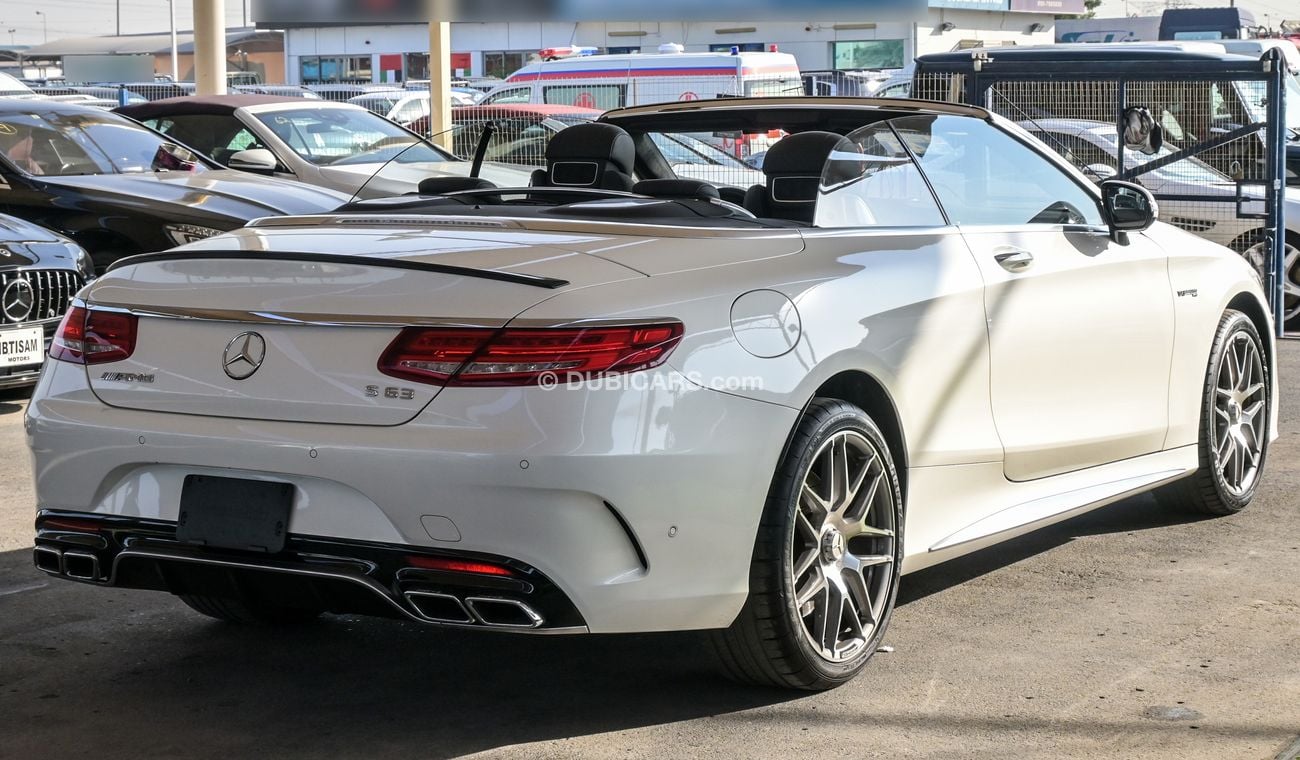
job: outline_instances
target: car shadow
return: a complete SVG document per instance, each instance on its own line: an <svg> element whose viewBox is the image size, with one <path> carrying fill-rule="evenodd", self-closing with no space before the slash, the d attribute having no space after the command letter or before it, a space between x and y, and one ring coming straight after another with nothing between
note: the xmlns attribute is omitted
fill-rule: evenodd
<svg viewBox="0 0 1300 760"><path fill-rule="evenodd" d="M21 389L0 390L0 416L22 412L25 407L23 403L29 399L31 395L31 388Z"/></svg>
<svg viewBox="0 0 1300 760"><path fill-rule="evenodd" d="M1159 504L1151 494L1128 499L953 560L905 576L900 586L897 605L913 602L1048 551L1085 536L1142 531L1197 522L1211 518L1178 512Z"/></svg>
<svg viewBox="0 0 1300 760"><path fill-rule="evenodd" d="M15 708L36 726L57 703L64 736L94 736L106 730L124 739L185 731L189 719L222 727L197 756L225 756L238 749L233 738L257 736L261 750L278 757L316 757L322 747L363 747L380 735L432 757L455 756L517 744L669 724L809 698L805 694L737 685L721 679L703 633L612 636L535 637L485 632L440 631L409 623L353 617L328 617L318 624L288 629L244 628L202 619L165 595L97 589L50 580L39 592L9 598L11 604L32 604L59 634L46 649L66 654L63 668L50 663L8 693L0 693L0 712ZM1141 497L1053 526L986 551L906 577L899 601L905 605L1084 536L1154 529L1190 521ZM0 567L13 583L43 581L25 550L0 555Z"/></svg>

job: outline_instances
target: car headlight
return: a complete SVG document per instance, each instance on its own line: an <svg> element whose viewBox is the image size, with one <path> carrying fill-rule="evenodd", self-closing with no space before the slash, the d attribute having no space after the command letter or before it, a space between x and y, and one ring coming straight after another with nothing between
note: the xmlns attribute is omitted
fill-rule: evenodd
<svg viewBox="0 0 1300 760"><path fill-rule="evenodd" d="M177 245L183 245L219 235L225 231L200 226L185 224L173 224L164 226L165 233Z"/></svg>
<svg viewBox="0 0 1300 760"><path fill-rule="evenodd" d="M87 280L94 279L94 265L88 253L82 248L78 246L74 248L74 260L77 268Z"/></svg>

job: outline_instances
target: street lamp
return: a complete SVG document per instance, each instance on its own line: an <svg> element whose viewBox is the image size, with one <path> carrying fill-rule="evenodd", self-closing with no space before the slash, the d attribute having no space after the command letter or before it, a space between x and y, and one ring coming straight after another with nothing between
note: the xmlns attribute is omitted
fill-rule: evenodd
<svg viewBox="0 0 1300 760"><path fill-rule="evenodd" d="M35 11L36 15L41 16L43 24L43 42L48 43L48 15L44 12L38 10Z"/></svg>

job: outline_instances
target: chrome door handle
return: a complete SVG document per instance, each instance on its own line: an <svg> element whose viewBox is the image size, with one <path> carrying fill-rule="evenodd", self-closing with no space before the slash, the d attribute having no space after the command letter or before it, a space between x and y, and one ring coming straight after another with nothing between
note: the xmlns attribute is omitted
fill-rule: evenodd
<svg viewBox="0 0 1300 760"><path fill-rule="evenodd" d="M1003 268L1011 272L1020 272L1029 268L1034 263L1034 257L1030 252L1022 250L1015 249L996 254L995 259Z"/></svg>

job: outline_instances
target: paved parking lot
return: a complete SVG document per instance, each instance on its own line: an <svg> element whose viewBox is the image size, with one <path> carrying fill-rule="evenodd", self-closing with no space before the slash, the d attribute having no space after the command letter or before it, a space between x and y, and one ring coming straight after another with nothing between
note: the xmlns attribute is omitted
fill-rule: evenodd
<svg viewBox="0 0 1300 760"><path fill-rule="evenodd" d="M1162 511L1149 497L1134 499L906 579L887 643L894 651L879 655L862 678L830 694L804 695L738 687L714 677L707 654L692 635L552 639L446 633L397 622L342 617L293 630L240 629L206 621L165 595L100 590L47 579L30 564L31 496L22 432L23 394L0 393L0 702L0 758L127 757L444 757L479 752L502 757L1082 757L1273 758L1295 752L1300 716L1300 399L1284 396L1282 439L1275 445L1261 498L1243 515L1221 520L1189 519ZM1300 342L1283 345L1284 388L1300 375Z"/></svg>

